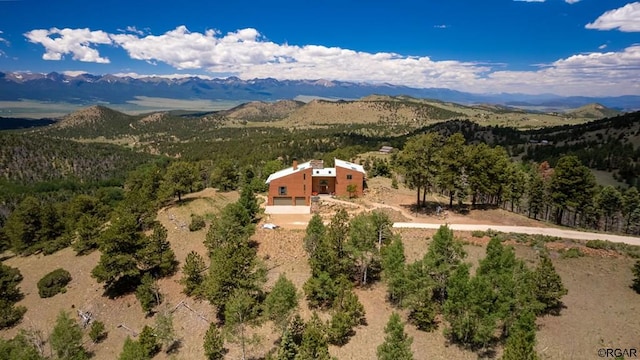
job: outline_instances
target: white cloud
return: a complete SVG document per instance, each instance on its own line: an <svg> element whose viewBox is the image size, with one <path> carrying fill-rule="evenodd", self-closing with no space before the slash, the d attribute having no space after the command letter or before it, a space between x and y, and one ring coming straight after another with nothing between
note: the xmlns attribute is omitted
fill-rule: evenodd
<svg viewBox="0 0 640 360"><path fill-rule="evenodd" d="M184 25L160 35L110 34L98 32L90 37L88 30L34 30L29 33L30 39L45 46L45 58L61 58L63 54L72 53L75 60L102 59L92 45L110 43L125 50L131 58L151 63L165 63L179 70L203 70L214 76L233 75L245 79L273 77L282 80L323 79L375 83L388 83L422 88L439 87L474 92L490 92L555 93L563 95L605 95L640 94L640 45L635 45L618 52L598 52L576 55L527 71L504 70L504 65L449 60L437 61L427 56L406 56L393 53L371 53L318 45L303 45L278 44L267 40L255 29L249 28L223 34L215 30L191 33ZM176 74L162 77L184 77ZM70 36L77 42L70 42ZM60 37L52 38L52 34Z"/></svg>
<svg viewBox="0 0 640 360"><path fill-rule="evenodd" d="M630 3L620 8L608 11L603 14L592 23L588 24L584 27L588 29L609 30L617 29L623 32L640 32L640 2L633 2L635 3Z"/></svg>
<svg viewBox="0 0 640 360"><path fill-rule="evenodd" d="M5 44L6 46L10 46L10 42L4 38L0 36L0 44ZM3 34L4 32L0 30L0 34L1 35Z"/></svg>
<svg viewBox="0 0 640 360"><path fill-rule="evenodd" d="M608 45L607 44L603 44L599 46L598 49L602 50L606 49Z"/></svg>
<svg viewBox="0 0 640 360"><path fill-rule="evenodd" d="M441 25L434 25L434 28L443 29L445 29L449 27L450 26L443 24L439 24Z"/></svg>
<svg viewBox="0 0 640 360"><path fill-rule="evenodd" d="M580 1L582 0L565 0L566 3L570 4L574 4L579 2Z"/></svg>
<svg viewBox="0 0 640 360"><path fill-rule="evenodd" d="M48 30L40 29L30 31L24 34L30 42L43 45L46 50L42 57L45 60L61 60L65 54L71 54L74 60L86 62L109 63L109 59L101 57L96 49L92 48L91 45L100 44L111 44L112 42L108 33L101 31L92 31L86 28L82 29L64 29L52 28Z"/></svg>
<svg viewBox="0 0 640 360"><path fill-rule="evenodd" d="M545 2L545 0L514 0L512 1L519 2Z"/></svg>

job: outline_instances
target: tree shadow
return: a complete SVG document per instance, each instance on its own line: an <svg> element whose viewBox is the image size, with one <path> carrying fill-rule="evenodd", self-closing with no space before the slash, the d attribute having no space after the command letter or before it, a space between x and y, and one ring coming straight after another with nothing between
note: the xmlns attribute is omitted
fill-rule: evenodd
<svg viewBox="0 0 640 360"><path fill-rule="evenodd" d="M130 293L134 292L140 284L140 276L123 276L111 284L105 285L103 295L110 299L114 299Z"/></svg>

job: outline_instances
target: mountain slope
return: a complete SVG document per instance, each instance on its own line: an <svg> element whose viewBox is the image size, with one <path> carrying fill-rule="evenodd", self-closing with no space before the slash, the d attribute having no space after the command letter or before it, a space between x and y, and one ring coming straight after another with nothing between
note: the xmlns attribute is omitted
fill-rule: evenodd
<svg viewBox="0 0 640 360"><path fill-rule="evenodd" d="M207 79L192 77L171 79L159 77L143 77L139 78L84 74L72 76L55 73L44 74L0 72L0 101L18 101L23 99L80 104L104 103L125 104L141 96L177 99L209 99L243 101L274 101L282 99L293 99L299 96L307 96L340 99L358 99L372 94L393 95L402 95L468 104L475 103L488 103L515 106L538 106L558 108L576 108L587 104L596 102L608 107L626 110L640 109L640 96L633 95L616 97L565 97L554 95L498 94L476 94L441 88L413 88L388 84L373 84L320 80L291 80L261 79L243 80L233 77L222 79Z"/></svg>

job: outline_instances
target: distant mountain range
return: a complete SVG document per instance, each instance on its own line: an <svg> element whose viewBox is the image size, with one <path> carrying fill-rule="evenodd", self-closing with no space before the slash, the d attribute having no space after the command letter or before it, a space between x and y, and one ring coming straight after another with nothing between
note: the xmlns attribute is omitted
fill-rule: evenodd
<svg viewBox="0 0 640 360"><path fill-rule="evenodd" d="M190 100L202 99L226 101L265 101L269 102L285 99L308 98L355 99L374 94L397 96L401 95L467 104L495 104L532 110L551 111L577 108L592 103L598 103L607 107L623 111L640 110L640 96L633 95L613 97L586 97L578 96L566 97L550 94L533 95L521 94L476 94L441 88L414 88L389 84L374 84L321 80L277 80L272 78L247 80L231 77L223 79L206 79L195 77L172 79L161 77L147 77L137 78L121 76L84 74L73 76L53 72L48 74L0 72L0 101L31 100L80 104L93 104L97 103L122 104L132 101L139 97L151 97Z"/></svg>

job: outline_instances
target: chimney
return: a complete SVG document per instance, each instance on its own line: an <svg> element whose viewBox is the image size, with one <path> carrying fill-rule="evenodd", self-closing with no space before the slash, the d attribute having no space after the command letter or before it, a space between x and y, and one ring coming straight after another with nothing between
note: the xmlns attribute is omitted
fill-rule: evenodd
<svg viewBox="0 0 640 360"><path fill-rule="evenodd" d="M297 159L294 158L292 164L293 170L297 170L298 166L298 162Z"/></svg>

